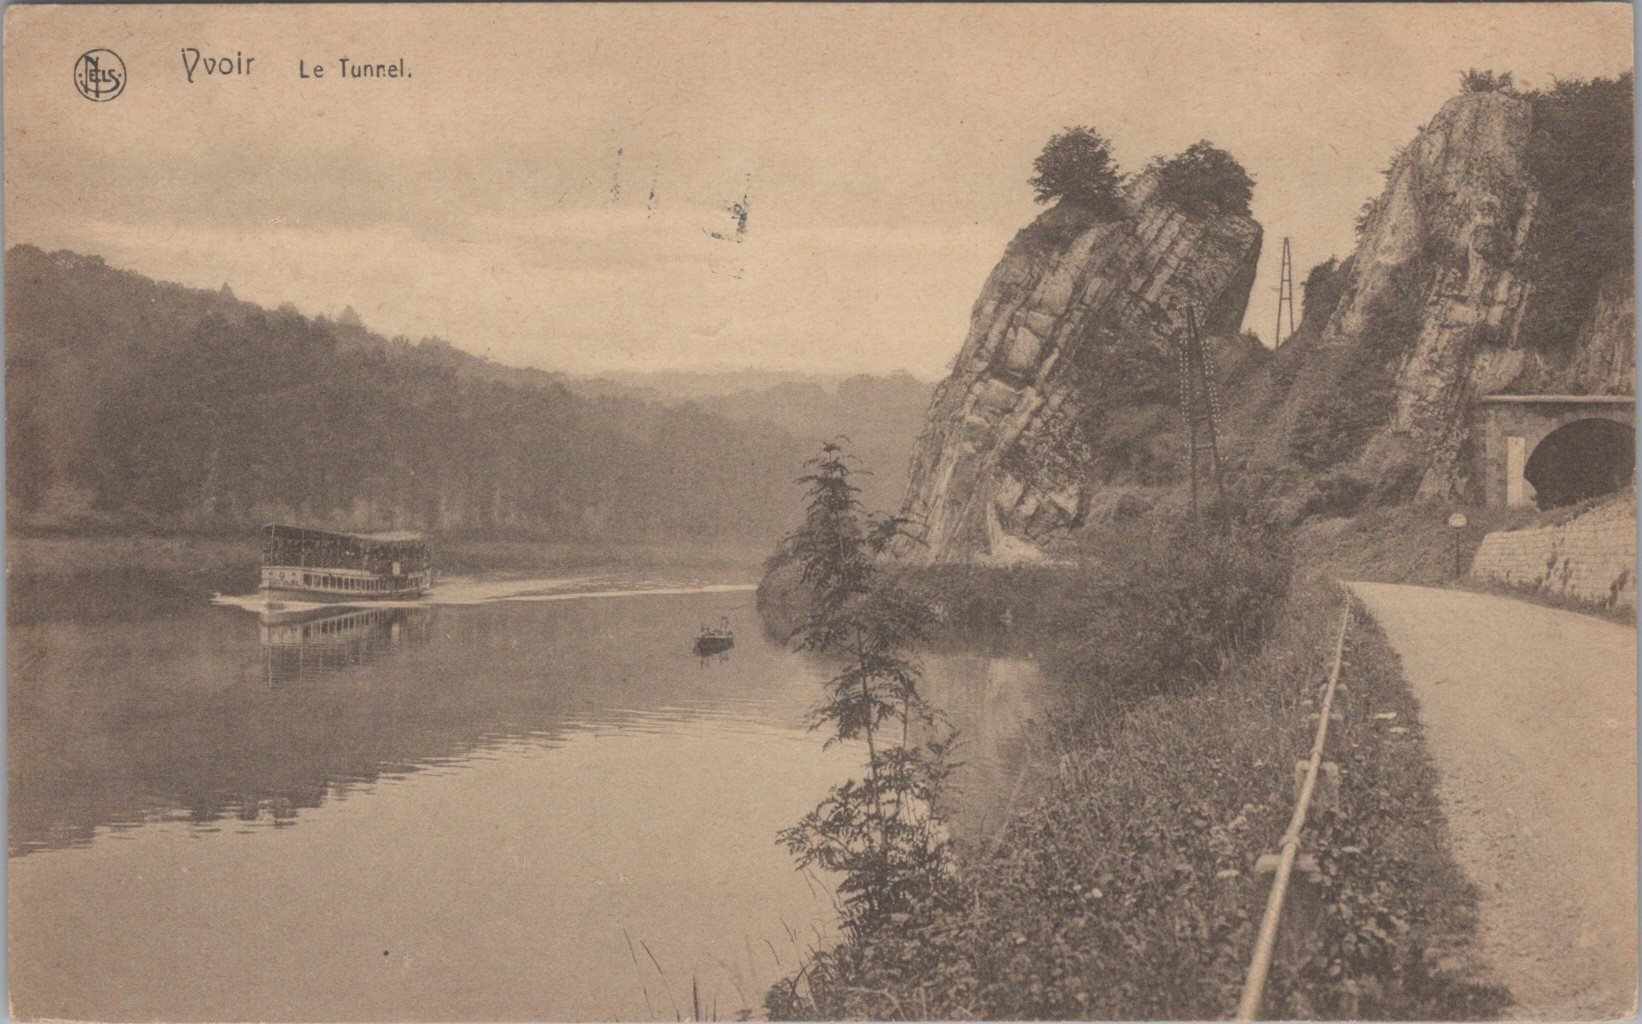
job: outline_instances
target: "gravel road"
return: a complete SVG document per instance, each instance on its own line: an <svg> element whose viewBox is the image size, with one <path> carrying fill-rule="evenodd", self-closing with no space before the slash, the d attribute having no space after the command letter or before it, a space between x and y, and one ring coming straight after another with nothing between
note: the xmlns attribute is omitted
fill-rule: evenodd
<svg viewBox="0 0 1642 1024"><path fill-rule="evenodd" d="M1616 1019L1635 1014L1637 985L1636 631L1595 618L1497 596L1400 585L1350 583L1402 659L1440 775L1439 795L1449 819L1456 859L1480 891L1479 953L1518 1001L1510 1017L1542 1019Z"/></svg>

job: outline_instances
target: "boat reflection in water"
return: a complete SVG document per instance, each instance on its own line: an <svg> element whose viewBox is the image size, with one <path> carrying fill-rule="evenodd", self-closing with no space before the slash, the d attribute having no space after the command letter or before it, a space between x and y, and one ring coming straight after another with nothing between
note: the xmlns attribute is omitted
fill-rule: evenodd
<svg viewBox="0 0 1642 1024"><path fill-rule="evenodd" d="M790 650L758 629L754 594L742 591L421 606L401 601L325 606L291 604L259 619L265 602L156 601L166 581L142 579L119 609L90 618L69 597L8 624L8 825L12 999L36 1017L64 1020L647 1020L692 985L727 1018L751 1007L811 942L831 942L832 891L797 873L787 852L770 841L859 765L860 749L825 749L804 718L835 666ZM1013 730L1030 711L1034 666L928 656L927 690L967 738L959 797L987 800L982 826L1007 819L1018 771L986 762L1025 749ZM739 625L729 659L697 667L691 646L703 622ZM668 974L635 973L627 936L651 949ZM85 589L111 608L113 585Z"/></svg>
<svg viewBox="0 0 1642 1024"><path fill-rule="evenodd" d="M419 646L427 642L432 615L430 609L414 607L356 607L327 606L300 610L269 610L261 613L259 630L264 671L268 684L275 686L316 679L372 661L398 646Z"/></svg>

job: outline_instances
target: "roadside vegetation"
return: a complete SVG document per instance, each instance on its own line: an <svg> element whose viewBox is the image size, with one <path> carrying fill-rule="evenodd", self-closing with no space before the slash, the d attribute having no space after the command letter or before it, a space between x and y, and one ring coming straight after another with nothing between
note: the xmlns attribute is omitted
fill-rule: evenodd
<svg viewBox="0 0 1642 1024"><path fill-rule="evenodd" d="M996 644L1032 652L1052 669L1066 695L1066 711L1080 717L1101 718L1162 694L1188 692L1211 681L1241 651L1256 648L1270 626L1288 582L1292 555L1283 533L1247 521L1196 531L1183 521L1162 517L1135 522L1083 540L1075 566L1017 567L934 566L900 571L910 586L927 595L940 611L940 637L950 643L989 639Z"/></svg>
<svg viewBox="0 0 1642 1024"><path fill-rule="evenodd" d="M939 882L885 914L856 902L838 945L819 951L765 997L772 1019L1022 1019L1214 1018L1234 1007L1269 884L1252 865L1275 845L1292 807L1291 768L1311 739L1308 713L1345 600L1312 538L1300 543L1263 508L1214 519L1201 532L1161 514L1084 538L1072 565L1002 568L939 566L875 571L875 582L928 607L931 643L1033 652L1053 682L1053 709L1034 727L1035 758L1019 791L1029 795L994 834L952 836L941 846ZM1307 838L1323 869L1310 940L1289 951L1274 970L1265 1007L1267 1016L1450 1019L1489 1016L1505 1006L1506 993L1474 982L1468 951L1475 899L1447 853L1431 768L1394 655L1371 625L1359 619L1348 642L1343 676L1351 693L1329 751L1344 773L1340 807L1315 815ZM791 547L773 560L760 596L768 616L811 608ZM961 795L945 782L920 791L935 812Z"/></svg>
<svg viewBox="0 0 1642 1024"><path fill-rule="evenodd" d="M767 995L773 1018L1209 1019L1224 1016L1235 1004L1269 882L1251 868L1275 844L1292 806L1290 767L1309 742L1308 696L1315 693L1343 598L1321 575L1305 572L1273 611L1274 630L1261 651L1244 650L1225 668L1190 685L1117 708L1086 691L1095 680L1066 678L1069 706L1105 711L1057 716L1043 727L1048 750L1023 789L1034 795L997 834L956 844L958 897L825 949ZM1468 944L1475 900L1445 850L1432 773L1394 657L1371 628L1358 623L1348 646L1345 675L1352 693L1347 720L1330 746L1346 781L1341 809L1317 817L1307 836L1325 871L1314 939L1274 971L1265 1007L1267 1016L1454 1019L1490 1016L1504 1006L1504 992L1469 982ZM1392 710L1391 725L1371 715Z"/></svg>

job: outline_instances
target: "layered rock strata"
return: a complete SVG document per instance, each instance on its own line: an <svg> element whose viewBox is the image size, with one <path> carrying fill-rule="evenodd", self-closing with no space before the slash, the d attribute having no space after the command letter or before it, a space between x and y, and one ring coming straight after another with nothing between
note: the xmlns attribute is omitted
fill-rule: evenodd
<svg viewBox="0 0 1642 1024"><path fill-rule="evenodd" d="M1520 328L1535 294L1530 238L1545 209L1528 161L1535 126L1532 101L1502 92L1468 92L1449 101L1392 163L1383 193L1374 201L1353 256L1338 306L1323 331L1323 347L1376 345L1400 322L1414 325L1395 371L1395 411L1385 429L1418 458L1419 497L1464 497L1469 493L1464 454L1470 402L1481 395L1524 392L1627 393L1634 389L1634 281L1629 271L1608 273L1596 291L1597 298L1571 350L1548 352L1526 344Z"/></svg>
<svg viewBox="0 0 1642 1024"><path fill-rule="evenodd" d="M1186 304L1195 304L1207 336L1234 336L1241 324L1261 247L1261 226L1245 215L1192 216L1157 197L1153 178L1144 175L1129 188L1124 217L1104 220L1066 201L1047 211L1011 241L973 308L969 332L951 375L938 388L914 459L905 513L922 525L926 543L902 548L901 557L917 561L1023 561L1038 558L1045 542L1079 523L1098 483L1063 442L1069 425L1089 414L1094 387L1088 369L1111 347L1142 346L1167 354Z"/></svg>

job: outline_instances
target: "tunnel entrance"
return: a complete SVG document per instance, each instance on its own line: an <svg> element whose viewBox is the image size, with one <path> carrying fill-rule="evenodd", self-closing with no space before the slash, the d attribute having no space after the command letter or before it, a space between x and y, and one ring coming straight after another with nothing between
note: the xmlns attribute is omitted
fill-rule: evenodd
<svg viewBox="0 0 1642 1024"><path fill-rule="evenodd" d="M1635 437L1633 429L1627 425L1603 419L1586 419L1569 423L1546 436L1534 450L1524 466L1523 475L1534 488L1537 505L1542 509L1567 505L1629 487L1634 475Z"/></svg>

